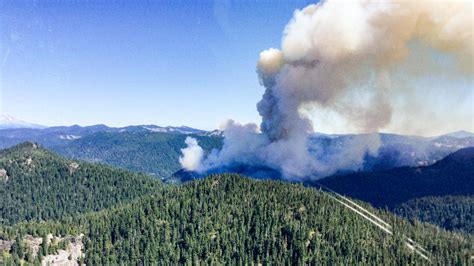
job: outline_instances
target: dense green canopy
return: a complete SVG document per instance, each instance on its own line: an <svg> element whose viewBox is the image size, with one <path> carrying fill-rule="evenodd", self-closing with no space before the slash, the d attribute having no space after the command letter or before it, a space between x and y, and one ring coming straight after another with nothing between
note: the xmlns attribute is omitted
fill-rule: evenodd
<svg viewBox="0 0 474 266"><path fill-rule="evenodd" d="M351 210L337 202L325 192L300 185L268 180L262 181L250 179L234 174L213 175L201 180L195 180L180 186L163 185L158 181L142 175L133 174L101 165L96 165L62 159L28 142L0 153L0 168L7 169L0 186L2 193L1 211L4 223L15 224L0 226L0 239L16 240L9 251L0 258L4 264L11 265L23 262L39 263L39 257L56 252L58 246L40 246L39 256L32 260L31 250L22 239L27 234L45 239L48 234L59 236L84 234L84 261L87 265L116 264L136 265L161 264L297 264L340 264L344 265L363 264L389 265L400 264L427 263L424 259L409 249L404 242L403 234L415 240L431 253L430 259L437 264L468 264L474 248L474 242L471 236L448 232L431 225L408 222L388 212L377 210L360 203L392 225L394 234L390 236Z"/></svg>

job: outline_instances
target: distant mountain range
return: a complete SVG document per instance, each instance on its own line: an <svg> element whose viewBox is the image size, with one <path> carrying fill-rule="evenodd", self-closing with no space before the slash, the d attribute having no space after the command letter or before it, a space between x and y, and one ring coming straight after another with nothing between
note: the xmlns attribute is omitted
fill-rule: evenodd
<svg viewBox="0 0 474 266"><path fill-rule="evenodd" d="M0 129L47 129L46 131L50 132L67 131L75 133L82 132L97 132L101 131L116 132L139 132L144 131L168 133L195 134L203 134L207 133L207 131L185 126L181 126L177 127L173 126L165 126L165 127L154 125L134 125L123 127L109 127L105 125L101 124L89 126L82 127L77 125L69 126L60 126L48 127L41 125L26 122L7 114L0 114ZM69 136L66 135L63 137L67 138Z"/></svg>
<svg viewBox="0 0 474 266"><path fill-rule="evenodd" d="M224 133L220 130L206 131L183 126L179 127L163 127L152 125L129 126L117 128L100 125L82 127L75 125L36 129L38 128L17 128L0 130L0 148L7 148L25 141L36 142L69 158L82 159L87 161L104 163L134 171L143 172L162 179L169 179L173 173L180 169L178 158L182 149L185 145L184 140L188 134L196 138L208 153L211 149L221 147ZM474 137L472 133L466 132L456 132L432 138L381 133L377 135L380 140L380 147L377 154L364 156L362 165L350 166L352 170L364 171L389 169L394 167L430 165L451 153L461 148L474 146ZM310 140L310 150L317 158L325 158L330 153L339 153L352 148L354 143L363 143L374 136L366 134L332 135L314 133ZM239 170L244 169L249 176L266 176L267 172L256 167L238 166ZM270 171L269 175L275 177L275 171ZM234 169L221 169L230 172ZM173 177L173 181L180 181Z"/></svg>
<svg viewBox="0 0 474 266"><path fill-rule="evenodd" d="M215 133L189 127L185 126L176 127L170 126L163 127L154 125L141 125L121 127L109 127L102 124L90 126L84 126L84 127L76 125L70 126L59 126L43 128L6 128L0 129L0 148L4 148L12 146L25 141L30 141L37 142L48 147L52 147L66 145L72 141L92 134L101 132L114 133L159 133L182 134L211 135L215 135Z"/></svg>

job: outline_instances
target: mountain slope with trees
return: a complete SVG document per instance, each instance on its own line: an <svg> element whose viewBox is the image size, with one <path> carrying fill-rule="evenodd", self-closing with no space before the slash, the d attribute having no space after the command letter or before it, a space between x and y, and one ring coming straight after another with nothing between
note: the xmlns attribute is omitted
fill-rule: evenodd
<svg viewBox="0 0 474 266"><path fill-rule="evenodd" d="M376 206L383 207L393 207L411 199L430 196L464 195L469 196L474 196L474 148L465 148L453 153L445 158L430 166L424 167L405 167L382 171L366 172L362 172L341 176L333 176L317 181L322 184L342 194L371 203Z"/></svg>
<svg viewBox="0 0 474 266"><path fill-rule="evenodd" d="M46 150L33 143L27 142L5 150L0 151L0 224L11 224L20 221L56 219L69 215L73 215L90 211L96 211L129 201L141 196L154 192L160 183L142 174L136 174L104 165L87 163L82 161L68 160Z"/></svg>
<svg viewBox="0 0 474 266"><path fill-rule="evenodd" d="M427 262L405 246L402 233L417 241L432 254L430 258L435 264L469 264L474 242L469 237L444 231L435 227L418 223L412 224L389 213L368 208L382 217L393 226L395 233L392 237L332 199L326 193L300 185L268 180L260 181L249 179L233 174L221 174L190 182L180 186L170 186L130 203L101 211L44 223L21 223L11 227L0 227L0 238L11 239L28 234L79 235L84 232L84 262L89 265L118 264L146 265L155 263L164 264L324 264L421 264ZM4 260L19 261L19 254L10 251Z"/></svg>
<svg viewBox="0 0 474 266"><path fill-rule="evenodd" d="M220 137L150 132L124 132L120 133L108 132L99 132L84 137L73 142L68 145L54 148L54 150L66 157L94 162L106 163L113 166L123 168L135 172L140 172L161 179L169 178L173 173L181 168L178 159L181 154L181 149L185 147L185 137L191 136L197 139L200 145L204 150L209 151L215 148L220 148L222 144L222 139Z"/></svg>
<svg viewBox="0 0 474 266"><path fill-rule="evenodd" d="M271 180L253 180L234 174L213 175L178 186L172 185L163 185L155 179L106 166L65 159L47 151L32 143L25 143L0 152L0 189L2 193L0 235L1 264L14 265L25 263L39 263L39 257L32 257L32 248L25 239L47 239L48 235L80 238L83 245L81 261L89 265L118 264L289 264L419 264L428 262L406 246L404 236L411 237L430 253L430 259L436 264L468 264L471 259L474 242L472 236L447 232L434 226L417 222L411 223L388 212L374 209L363 203L359 203L392 225L393 235L388 234L332 198L327 193L300 185ZM41 256L51 255L64 246L48 246L42 247L40 243Z"/></svg>
<svg viewBox="0 0 474 266"><path fill-rule="evenodd" d="M316 181L310 181L309 184L317 186L321 184L347 196L368 202L377 207L387 207L394 212L410 219L417 219L425 222L429 222L450 230L455 230L470 233L474 232L473 200L474 196L474 148L465 148L453 153L445 158L430 166L424 167L405 167L382 171L362 172L341 176L334 176Z"/></svg>
<svg viewBox="0 0 474 266"><path fill-rule="evenodd" d="M466 232L474 235L474 197L462 196L446 196L444 197L424 197L410 200L392 209L395 213L412 220L417 219L421 221L432 223L444 228L451 230Z"/></svg>

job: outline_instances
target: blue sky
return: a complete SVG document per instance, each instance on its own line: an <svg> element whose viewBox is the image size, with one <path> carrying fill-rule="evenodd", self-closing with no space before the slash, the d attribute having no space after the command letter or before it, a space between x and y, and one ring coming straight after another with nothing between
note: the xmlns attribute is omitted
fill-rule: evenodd
<svg viewBox="0 0 474 266"><path fill-rule="evenodd" d="M207 129L217 128L225 119L232 118L241 122L260 122L255 106L263 92L254 70L259 52L270 47L279 47L283 29L295 9L308 5L310 1L261 1L97 1L1 1L0 6L0 56L1 62L0 112L9 114L26 121L47 125L88 125L102 123L113 126L135 124L186 125Z"/></svg>

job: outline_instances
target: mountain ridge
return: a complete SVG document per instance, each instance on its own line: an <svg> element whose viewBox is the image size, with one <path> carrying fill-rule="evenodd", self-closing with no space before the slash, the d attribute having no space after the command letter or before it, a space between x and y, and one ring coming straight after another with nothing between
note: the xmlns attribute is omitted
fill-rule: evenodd
<svg viewBox="0 0 474 266"><path fill-rule="evenodd" d="M459 195L474 195L474 147L470 147L459 150L430 166L412 167L403 167L386 170L369 172L360 172L346 175L329 177L316 181L342 194L368 202L380 207L397 205L414 198L430 196Z"/></svg>
<svg viewBox="0 0 474 266"><path fill-rule="evenodd" d="M6 114L0 114L0 129L24 128L29 128L38 129L45 128L45 126L40 125L26 122L22 120L16 118L10 115Z"/></svg>

